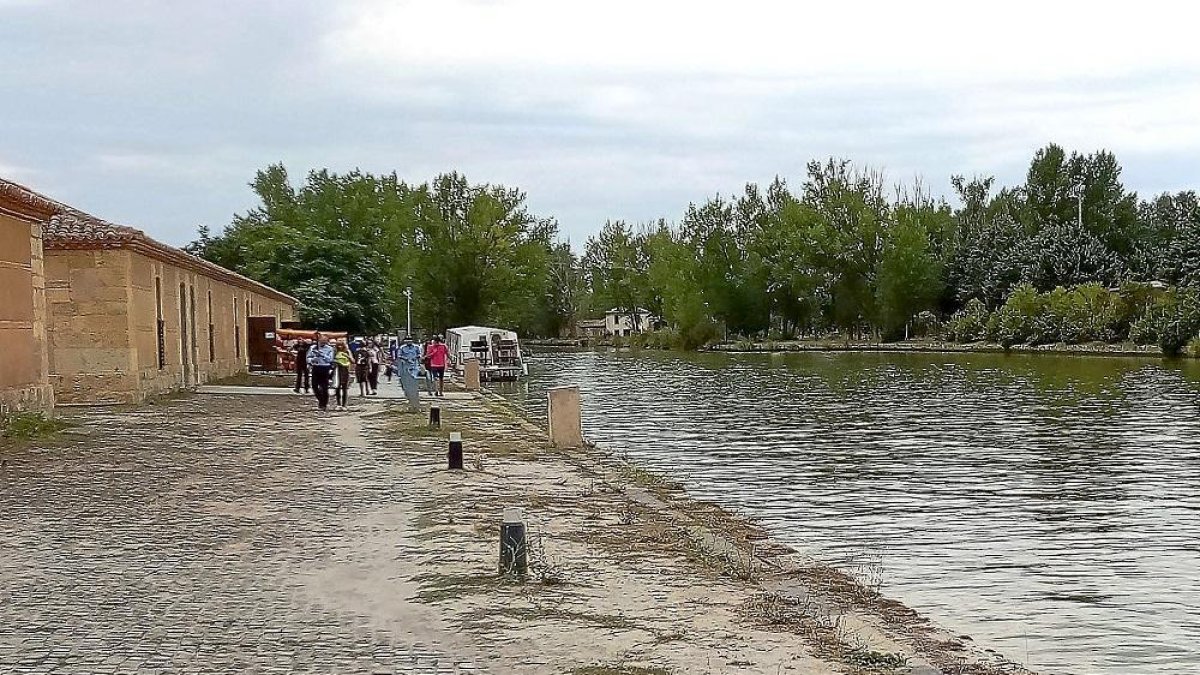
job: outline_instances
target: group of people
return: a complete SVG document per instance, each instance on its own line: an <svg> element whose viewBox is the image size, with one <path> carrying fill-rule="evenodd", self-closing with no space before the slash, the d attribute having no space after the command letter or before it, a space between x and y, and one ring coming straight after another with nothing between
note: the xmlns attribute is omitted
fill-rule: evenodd
<svg viewBox="0 0 1200 675"><path fill-rule="evenodd" d="M352 372L362 397L378 395L379 375L382 369L390 383L393 374L398 375L407 395L416 390L416 382L424 371L429 393L434 396L443 396L445 371L451 361L449 350L440 337L434 337L423 347L408 336L399 344L393 338L385 351L379 339L356 338L352 341L340 340L333 343L323 333L316 333L315 341L299 340L294 347L296 378L294 392L307 392L311 389L316 398L319 410L328 410L330 385L334 387L335 407L343 411L347 405Z"/></svg>

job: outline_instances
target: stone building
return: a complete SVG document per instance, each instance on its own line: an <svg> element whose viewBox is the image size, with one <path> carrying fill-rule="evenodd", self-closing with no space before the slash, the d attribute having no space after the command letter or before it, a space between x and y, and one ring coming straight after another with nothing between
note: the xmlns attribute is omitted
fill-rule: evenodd
<svg viewBox="0 0 1200 675"><path fill-rule="evenodd" d="M250 318L273 317L276 324L296 319L296 300L285 294L148 237L138 230L108 222L42 197L52 207L42 227L45 286L45 323L42 353L46 354L48 377L58 403L126 403L247 371Z"/></svg>
<svg viewBox="0 0 1200 675"><path fill-rule="evenodd" d="M54 399L49 377L43 268L42 225L55 211L54 203L17 184L0 181L0 411L51 411Z"/></svg>

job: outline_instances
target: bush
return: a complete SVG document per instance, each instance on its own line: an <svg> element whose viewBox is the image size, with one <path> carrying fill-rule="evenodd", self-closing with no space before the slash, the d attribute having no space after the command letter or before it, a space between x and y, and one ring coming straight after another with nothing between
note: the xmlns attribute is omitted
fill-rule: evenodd
<svg viewBox="0 0 1200 675"><path fill-rule="evenodd" d="M1192 339L1188 344L1187 349L1187 354L1193 358L1200 358L1200 337Z"/></svg>
<svg viewBox="0 0 1200 675"><path fill-rule="evenodd" d="M910 337L921 338L940 336L943 327L937 316L932 312L927 310L919 313L912 319Z"/></svg>
<svg viewBox="0 0 1200 675"><path fill-rule="evenodd" d="M1006 348L1016 344L1039 344L1046 341L1047 332L1043 315L1046 305L1045 299L1030 284L1021 284L1011 293L1005 303L993 313L988 323L988 333L991 338Z"/></svg>
<svg viewBox="0 0 1200 675"><path fill-rule="evenodd" d="M1172 289L1156 297L1130 328L1130 338L1140 344L1150 344L1157 343L1166 355L1177 355L1200 334L1200 292L1195 289Z"/></svg>
<svg viewBox="0 0 1200 675"><path fill-rule="evenodd" d="M954 314L946 323L946 334L949 340L960 342L975 342L983 340L987 337L987 326L989 318L989 313L983 302L977 298L969 301L965 307Z"/></svg>
<svg viewBox="0 0 1200 675"><path fill-rule="evenodd" d="M634 348L639 348L665 350L670 349L674 341L674 333L666 329L649 332L636 333L628 337L630 346Z"/></svg>
<svg viewBox="0 0 1200 675"><path fill-rule="evenodd" d="M1069 289L1058 287L1043 296L1044 312L1041 323L1043 332L1041 339L1046 342L1062 342L1072 344L1096 341L1112 342L1119 339L1125 334L1124 325L1127 316L1126 301L1119 295L1095 283L1076 286Z"/></svg>
<svg viewBox="0 0 1200 675"><path fill-rule="evenodd" d="M675 339L675 348L683 350L694 350L714 342L720 338L721 332L719 325L706 317L689 324L681 325Z"/></svg>

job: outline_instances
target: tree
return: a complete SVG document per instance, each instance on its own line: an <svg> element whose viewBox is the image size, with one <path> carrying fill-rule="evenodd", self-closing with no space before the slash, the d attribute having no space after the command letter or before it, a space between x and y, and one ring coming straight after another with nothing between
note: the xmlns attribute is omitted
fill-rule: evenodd
<svg viewBox="0 0 1200 675"><path fill-rule="evenodd" d="M934 307L942 291L942 262L935 255L930 244L931 232L941 225L938 221L950 219L948 209L934 207L930 202L901 205L895 212L896 223L889 231L877 277L877 299L880 310L880 325L886 335L908 335L908 324L916 314Z"/></svg>

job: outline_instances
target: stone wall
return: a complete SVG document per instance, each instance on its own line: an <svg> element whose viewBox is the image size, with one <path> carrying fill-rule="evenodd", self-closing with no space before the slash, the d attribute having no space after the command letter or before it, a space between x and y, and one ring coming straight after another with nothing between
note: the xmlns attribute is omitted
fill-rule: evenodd
<svg viewBox="0 0 1200 675"><path fill-rule="evenodd" d="M57 399L60 403L128 403L136 400L133 355L130 343L130 252L118 250L51 250L46 254L46 296L49 307L50 372Z"/></svg>
<svg viewBox="0 0 1200 675"><path fill-rule="evenodd" d="M239 373L247 370L246 317L271 315L281 320L294 320L295 307L273 297L133 251L119 249L86 251L54 250L47 255L48 296L51 303L52 370L60 400L67 403L132 402Z"/></svg>
<svg viewBox="0 0 1200 675"><path fill-rule="evenodd" d="M40 224L0 211L0 410L33 411L51 412L54 402L53 392L48 379L47 351L45 347L46 325L46 308L44 296L43 255Z"/></svg>

